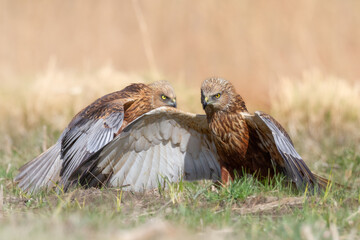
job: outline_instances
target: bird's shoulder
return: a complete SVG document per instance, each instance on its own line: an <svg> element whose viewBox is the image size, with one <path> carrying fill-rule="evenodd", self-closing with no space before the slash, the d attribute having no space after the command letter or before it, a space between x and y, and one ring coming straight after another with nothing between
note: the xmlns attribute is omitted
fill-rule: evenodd
<svg viewBox="0 0 360 240"><path fill-rule="evenodd" d="M72 123L77 119L81 118L82 119L92 119L107 118L110 114L114 113L123 112L126 107L127 103L131 103L147 95L151 90L146 84L136 83L137 84L132 84L121 90L107 94L97 99L93 102L84 108L76 115L75 115L73 119L69 125L71 127Z"/></svg>
<svg viewBox="0 0 360 240"><path fill-rule="evenodd" d="M258 124L264 124L268 125L270 124L274 124L277 129L284 135L291 144L293 144L293 143L289 135L285 129L275 118L268 114L264 112L260 111L256 111L253 115L249 115L244 117L248 119L247 123L255 122Z"/></svg>

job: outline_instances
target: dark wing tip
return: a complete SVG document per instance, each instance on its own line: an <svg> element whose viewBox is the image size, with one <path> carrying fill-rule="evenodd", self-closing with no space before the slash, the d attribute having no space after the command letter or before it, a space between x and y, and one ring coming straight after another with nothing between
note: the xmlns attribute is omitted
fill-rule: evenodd
<svg viewBox="0 0 360 240"><path fill-rule="evenodd" d="M277 150L281 156L284 162L286 173L286 175L294 181L298 189L305 191L306 187L309 191L313 192L317 186L322 187L322 185L318 183L316 178L300 156L297 152L294 147L291 139L285 130L274 118L267 114L259 111L254 113L267 127L271 131L272 139L273 144L275 144Z"/></svg>

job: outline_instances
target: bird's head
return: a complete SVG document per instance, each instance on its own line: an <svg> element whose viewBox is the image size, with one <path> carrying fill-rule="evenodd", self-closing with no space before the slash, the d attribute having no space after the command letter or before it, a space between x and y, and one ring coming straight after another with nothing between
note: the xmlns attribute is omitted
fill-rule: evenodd
<svg viewBox="0 0 360 240"><path fill-rule="evenodd" d="M153 98L153 103L155 107L168 106L176 108L177 107L175 91L174 90L170 83L166 81L157 81L150 84L148 85L152 88L154 93Z"/></svg>
<svg viewBox="0 0 360 240"><path fill-rule="evenodd" d="M239 98L242 100L240 96L236 92L234 87L231 83L224 79L218 78L210 78L205 80L202 84L201 89L201 102L204 109L207 115L211 114L218 111L225 111L230 109L230 108L235 106L236 102Z"/></svg>

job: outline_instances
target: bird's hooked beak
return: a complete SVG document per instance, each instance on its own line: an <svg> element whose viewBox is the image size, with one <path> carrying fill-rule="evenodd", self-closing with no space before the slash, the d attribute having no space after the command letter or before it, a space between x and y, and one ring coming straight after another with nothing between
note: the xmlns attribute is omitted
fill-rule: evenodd
<svg viewBox="0 0 360 240"><path fill-rule="evenodd" d="M176 99L174 97L171 101L171 104L170 105L175 108L177 107Z"/></svg>
<svg viewBox="0 0 360 240"><path fill-rule="evenodd" d="M208 99L209 101L208 97L205 97L203 102L202 103L204 111L209 102Z"/></svg>

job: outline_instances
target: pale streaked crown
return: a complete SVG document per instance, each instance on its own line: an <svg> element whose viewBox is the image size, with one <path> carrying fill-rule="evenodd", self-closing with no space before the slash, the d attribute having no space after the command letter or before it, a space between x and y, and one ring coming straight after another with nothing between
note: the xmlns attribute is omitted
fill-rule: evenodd
<svg viewBox="0 0 360 240"><path fill-rule="evenodd" d="M154 99L153 97L155 107L163 106L167 106L176 107L176 95L174 90L170 83L164 80L160 81L156 81L148 85L154 90Z"/></svg>

